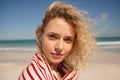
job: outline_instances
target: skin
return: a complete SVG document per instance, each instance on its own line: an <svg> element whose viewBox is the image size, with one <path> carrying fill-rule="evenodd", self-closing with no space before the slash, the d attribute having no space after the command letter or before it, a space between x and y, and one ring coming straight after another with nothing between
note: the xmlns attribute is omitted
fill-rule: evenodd
<svg viewBox="0 0 120 80"><path fill-rule="evenodd" d="M74 40L75 35L73 30L73 26L72 26L66 21L62 18L53 18L55 19L51 19L46 26L43 33L41 35L40 40L42 45L42 49L44 54L50 63L52 63L53 67L56 71L57 68L57 65L64 60L64 58L68 55L69 55L70 52L72 48Z"/></svg>

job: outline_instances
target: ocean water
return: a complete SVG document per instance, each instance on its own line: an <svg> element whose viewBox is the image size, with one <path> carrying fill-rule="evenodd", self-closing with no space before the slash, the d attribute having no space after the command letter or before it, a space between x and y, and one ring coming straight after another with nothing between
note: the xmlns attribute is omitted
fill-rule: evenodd
<svg viewBox="0 0 120 80"><path fill-rule="evenodd" d="M32 40L1 40L0 43L0 52L3 51L36 51L36 40L34 39ZM99 38L95 39L97 40L97 43L100 49L102 50L117 51L119 54L120 52L120 37L114 37L116 38L110 37L107 37L103 38Z"/></svg>
<svg viewBox="0 0 120 80"><path fill-rule="evenodd" d="M36 40L32 39L34 40L1 40L0 43L0 51L35 51L36 49Z"/></svg>
<svg viewBox="0 0 120 80"><path fill-rule="evenodd" d="M97 40L97 43L101 51L102 50L111 52L115 52L120 53L120 37L105 37L103 38L99 38L95 39Z"/></svg>

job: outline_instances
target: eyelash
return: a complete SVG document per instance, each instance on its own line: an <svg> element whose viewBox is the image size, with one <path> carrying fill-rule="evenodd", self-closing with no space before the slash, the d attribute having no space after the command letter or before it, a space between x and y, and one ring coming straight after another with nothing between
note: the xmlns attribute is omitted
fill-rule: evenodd
<svg viewBox="0 0 120 80"><path fill-rule="evenodd" d="M64 42L71 43L74 41L72 39L63 39L66 41Z"/></svg>
<svg viewBox="0 0 120 80"><path fill-rule="evenodd" d="M49 36L48 34L49 39L54 40L58 38L54 35L50 34Z"/></svg>
<svg viewBox="0 0 120 80"><path fill-rule="evenodd" d="M59 39L56 35L50 34L49 33L48 37L50 40L54 40ZM67 43L72 43L73 41L73 40L69 38L65 38L64 41Z"/></svg>

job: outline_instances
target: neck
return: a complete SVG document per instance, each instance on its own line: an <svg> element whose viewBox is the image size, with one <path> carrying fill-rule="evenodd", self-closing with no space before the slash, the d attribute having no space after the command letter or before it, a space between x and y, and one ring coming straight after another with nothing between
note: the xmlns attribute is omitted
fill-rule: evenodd
<svg viewBox="0 0 120 80"><path fill-rule="evenodd" d="M61 80L62 75L61 74L59 70L58 69L58 64L51 64L51 67L52 69L55 73L58 79Z"/></svg>
<svg viewBox="0 0 120 80"><path fill-rule="evenodd" d="M58 71L57 66L58 68L58 64L50 64L51 68L55 71L57 72Z"/></svg>

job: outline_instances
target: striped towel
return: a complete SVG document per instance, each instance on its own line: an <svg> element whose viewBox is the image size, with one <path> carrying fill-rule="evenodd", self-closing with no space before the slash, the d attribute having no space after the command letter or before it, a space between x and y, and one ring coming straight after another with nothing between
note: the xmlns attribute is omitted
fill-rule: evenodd
<svg viewBox="0 0 120 80"><path fill-rule="evenodd" d="M22 72L18 79L19 80L59 80L55 73L54 73L50 67L50 65L45 61L41 55L37 53L37 54L34 55L31 62ZM71 72L66 73L62 78L61 80L77 80L76 72L74 71L69 71Z"/></svg>

